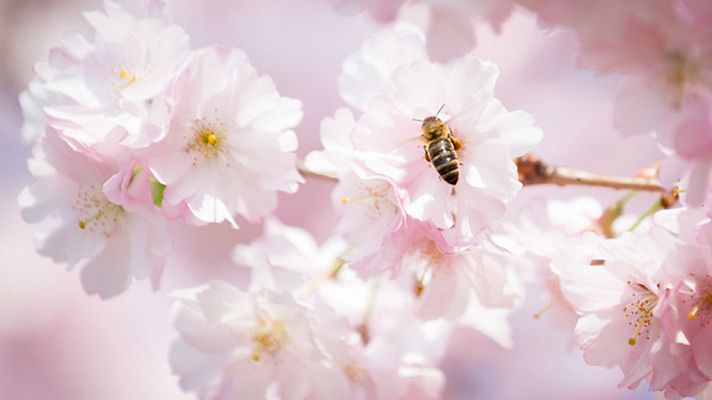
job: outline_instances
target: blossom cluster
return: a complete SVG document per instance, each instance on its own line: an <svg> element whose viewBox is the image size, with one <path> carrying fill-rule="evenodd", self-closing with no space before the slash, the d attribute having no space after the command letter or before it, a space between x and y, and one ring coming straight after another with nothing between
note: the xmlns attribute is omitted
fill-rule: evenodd
<svg viewBox="0 0 712 400"><path fill-rule="evenodd" d="M171 245L167 224L262 223L263 233L249 243L235 245L231 258L249 280L213 280L200 286L173 292L176 337L168 358L182 389L205 399L441 399L446 377L440 367L452 333L459 329L474 330L506 349L514 346L508 316L524 302L524 286L536 286L546 303L534 316L568 333L588 364L620 368L623 388L636 388L643 382L669 399L712 396L712 358L708 350L712 334L712 192L708 191L711 123L712 8L700 0L648 0L583 2L518 0L547 24L572 27L581 42L581 63L600 72L625 74L614 117L622 134L655 133L668 156L663 170L681 181L641 216L623 213L634 192L606 208L589 196L562 201L534 199L517 214L512 206L524 184L516 161L537 147L543 136L530 113L508 109L495 93L499 67L473 53L472 21L484 17L497 30L515 7L512 1L413 1L428 10L428 27L394 18L404 1L335 1L338 8L364 7L387 23L343 62L337 85L346 105L321 121L321 148L297 163L295 128L302 118L302 102L279 95L272 78L258 73L242 51L219 46L191 49L187 32L173 23L159 1L137 16L108 0L103 11L87 12L88 33L68 35L35 70L36 76L20 99L25 114L24 139L34 150L28 167L36 180L18 196L24 219L38 226L38 252L68 266L80 265L84 291L106 298L122 293L134 279L150 278L157 289ZM301 172L333 181L331 201L339 220L321 245L309 231L283 224L274 215L278 192L295 193L303 179ZM443 43L446 34L467 39L442 53L432 43ZM672 208L679 196L686 205ZM601 33L602 19L611 25Z"/></svg>
<svg viewBox="0 0 712 400"><path fill-rule="evenodd" d="M41 224L39 252L58 262L83 266L82 282L86 291L106 298L122 292L134 278L150 278L157 287L170 245L165 223L175 219L192 225L228 221L237 228L236 215L253 222L275 210L277 191L295 192L301 179L294 165L297 138L291 129L302 119L301 102L279 95L271 78L259 74L241 51L217 46L191 50L188 35L179 27L170 23L162 11L151 7L141 18L130 14L113 2L107 1L104 10L84 13L91 31L88 35L70 34L50 54L48 62L36 64L36 77L20 98L26 118L22 136L35 147L29 169L38 180L21 193L20 201L26 221Z"/></svg>
<svg viewBox="0 0 712 400"><path fill-rule="evenodd" d="M517 223L506 226L498 240L516 253L528 256L548 298L547 303L535 316L549 318L562 329L572 332L572 341L581 348L588 363L607 367L618 366L624 375L619 387L635 388L642 382L647 382L652 390L660 391L669 399L708 395L710 379L705 341L709 336L709 309L710 249L709 230L712 226L708 213L702 210L681 208L658 212L653 222L632 232L625 228L631 226L630 218L621 218L613 229L613 235L605 235L601 230L605 214L592 198L581 198L568 202L550 202L544 207L525 210Z"/></svg>

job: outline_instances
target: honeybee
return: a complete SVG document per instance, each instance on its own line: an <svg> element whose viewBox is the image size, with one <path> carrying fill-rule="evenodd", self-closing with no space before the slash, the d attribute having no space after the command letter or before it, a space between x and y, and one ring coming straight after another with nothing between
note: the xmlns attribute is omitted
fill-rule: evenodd
<svg viewBox="0 0 712 400"><path fill-rule="evenodd" d="M438 116L444 105L443 105L434 116L427 117L422 121L421 138L425 143L423 147L425 155L425 160L433 165L439 175L444 181L453 186L457 184L459 177L459 169L460 163L458 159L457 152L461 149L462 145L460 141L453 135L449 127Z"/></svg>

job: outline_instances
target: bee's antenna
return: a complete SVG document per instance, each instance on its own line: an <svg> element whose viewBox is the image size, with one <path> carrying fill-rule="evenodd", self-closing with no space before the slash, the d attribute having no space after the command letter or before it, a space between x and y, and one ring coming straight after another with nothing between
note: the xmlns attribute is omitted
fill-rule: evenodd
<svg viewBox="0 0 712 400"><path fill-rule="evenodd" d="M443 109L445 105L444 103L438 110L439 111L437 111L435 116L437 117L439 114Z"/></svg>
<svg viewBox="0 0 712 400"><path fill-rule="evenodd" d="M412 118L413 121L422 122L424 121L422 119Z"/></svg>

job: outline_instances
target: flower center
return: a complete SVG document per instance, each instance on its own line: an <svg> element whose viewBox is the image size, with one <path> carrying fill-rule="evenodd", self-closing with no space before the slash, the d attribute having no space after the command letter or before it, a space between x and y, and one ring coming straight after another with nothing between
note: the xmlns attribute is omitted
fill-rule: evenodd
<svg viewBox="0 0 712 400"><path fill-rule="evenodd" d="M129 66L122 66L113 70L113 75L111 79L112 80L113 88L118 92L122 91L140 80L139 73L133 68Z"/></svg>
<svg viewBox="0 0 712 400"><path fill-rule="evenodd" d="M220 123L212 123L202 118L195 121L192 127L192 138L190 138L186 151L192 155L194 160L194 165L200 159L215 159L221 154L227 153L228 149L226 145L226 128Z"/></svg>
<svg viewBox="0 0 712 400"><path fill-rule="evenodd" d="M628 340L629 345L633 346L637 343L637 339L645 332L646 339L650 340L650 331L653 321L653 311L659 302L659 297L645 285L641 283L632 283L628 280L627 284L632 290L632 301L622 308L625 316L628 320L628 324L634 327L634 331L632 335Z"/></svg>
<svg viewBox="0 0 712 400"><path fill-rule="evenodd" d="M284 345L288 338L286 330L284 326L281 322L272 320L264 320L260 322L260 326L255 334L253 334L251 338L254 344L252 356L252 360L256 362L260 361L264 352L274 356Z"/></svg>
<svg viewBox="0 0 712 400"><path fill-rule="evenodd" d="M688 314L688 318L691 320L699 319L701 325L704 326L709 325L712 318L712 291L707 291L700 294L694 295L692 297L692 303L693 305L691 310Z"/></svg>
<svg viewBox="0 0 712 400"><path fill-rule="evenodd" d="M103 193L100 188L95 185L92 185L87 188L81 185L77 193L75 202L72 208L78 215L77 224L80 229L100 234L109 238L124 211L122 207L109 201Z"/></svg>
<svg viewBox="0 0 712 400"><path fill-rule="evenodd" d="M425 289L432 279L434 271L441 272L451 273L448 268L449 263L444 262L445 255L438 249L434 242L428 239L421 239L414 247L413 253L408 256L418 261L415 265L423 266L414 272L415 283L414 292L417 297L421 297Z"/></svg>

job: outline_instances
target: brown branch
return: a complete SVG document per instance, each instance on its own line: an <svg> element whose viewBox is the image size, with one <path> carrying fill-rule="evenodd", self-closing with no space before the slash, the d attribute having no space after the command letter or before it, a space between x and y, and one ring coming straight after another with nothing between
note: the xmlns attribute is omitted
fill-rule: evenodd
<svg viewBox="0 0 712 400"><path fill-rule="evenodd" d="M677 201L679 193L678 188L666 189L657 178L639 177L624 177L600 175L581 170L565 167L549 165L532 154L527 154L514 160L518 168L519 180L525 185L532 185L551 184L563 186L570 185L605 187L619 190L623 189L661 193L661 205L665 208L671 208ZM303 161L299 160L297 164L298 171L305 177L322 179L332 181L339 180L333 175L312 171L305 167Z"/></svg>
<svg viewBox="0 0 712 400"><path fill-rule="evenodd" d="M623 189L643 191L667 193L668 191L659 181L658 179L637 177L633 178L601 175L566 167L548 165L533 155L528 154L516 159L520 181L525 185L547 184L564 185L576 185L606 187L616 189Z"/></svg>

